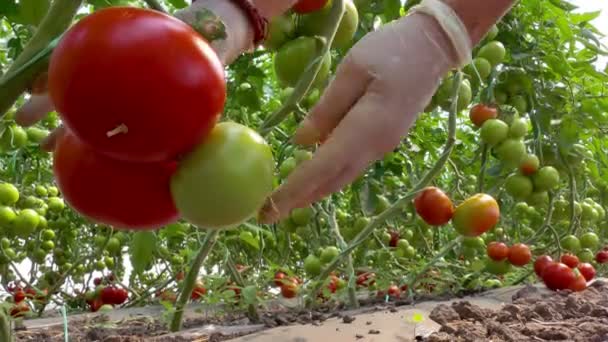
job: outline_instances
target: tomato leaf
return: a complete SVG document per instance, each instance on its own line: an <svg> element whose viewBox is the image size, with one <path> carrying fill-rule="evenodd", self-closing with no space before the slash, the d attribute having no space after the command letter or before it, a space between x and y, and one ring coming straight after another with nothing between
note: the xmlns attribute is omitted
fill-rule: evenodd
<svg viewBox="0 0 608 342"><path fill-rule="evenodd" d="M172 6L178 9L184 8L184 7L188 6L188 3L184 0L167 0Z"/></svg>
<svg viewBox="0 0 608 342"><path fill-rule="evenodd" d="M134 272L138 274L143 272L153 260L154 254L156 248L157 238L155 233L150 231L141 231L133 234L131 243L129 249L130 259Z"/></svg>
<svg viewBox="0 0 608 342"><path fill-rule="evenodd" d="M373 187L369 184L366 180L362 185L359 193L360 205L362 210L366 216L372 216L374 213L377 205L378 199L377 194Z"/></svg>
<svg viewBox="0 0 608 342"><path fill-rule="evenodd" d="M256 304L257 300L257 290L256 286L252 285L243 288L241 292L244 304Z"/></svg>
<svg viewBox="0 0 608 342"><path fill-rule="evenodd" d="M240 240L248 244L253 247L257 250L259 250L259 243L257 239L255 239L251 233L247 231L242 231L240 234Z"/></svg>

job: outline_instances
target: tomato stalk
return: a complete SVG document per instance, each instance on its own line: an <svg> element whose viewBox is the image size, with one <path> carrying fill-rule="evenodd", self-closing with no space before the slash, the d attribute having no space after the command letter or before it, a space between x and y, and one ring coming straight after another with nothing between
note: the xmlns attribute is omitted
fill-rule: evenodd
<svg viewBox="0 0 608 342"><path fill-rule="evenodd" d="M422 269L413 276L408 284L408 289L413 289L415 284L421 276L427 272L437 261L446 255L459 243L464 239L461 235L457 238L452 240L441 250L427 263L426 263Z"/></svg>
<svg viewBox="0 0 608 342"><path fill-rule="evenodd" d="M481 158L480 175L479 173L477 188L478 193L483 193L484 185L484 180L487 163L487 159L488 153L489 152L488 145L484 143L483 146Z"/></svg>
<svg viewBox="0 0 608 342"><path fill-rule="evenodd" d="M190 298L199 274L200 269L204 261L212 249L216 241L220 231L218 228L213 230L209 230L198 253L193 261L192 260L191 268L184 279L183 288L176 303L175 310L170 326L170 330L173 332L179 331L181 328L185 306Z"/></svg>
<svg viewBox="0 0 608 342"><path fill-rule="evenodd" d="M160 12L167 13L163 6L162 5L158 0L144 0L144 1L150 8Z"/></svg>
<svg viewBox="0 0 608 342"><path fill-rule="evenodd" d="M33 59L42 51L48 50L49 43L62 34L70 25L83 0L54 0L48 12L40 24L35 34L25 47L23 51L14 61L4 76L0 78L0 118L6 111L11 108L20 95L24 92L32 81L41 73L45 71L48 65L48 59L49 53L43 58L37 58L35 63L29 63L27 68L21 68Z"/></svg>
<svg viewBox="0 0 608 342"><path fill-rule="evenodd" d="M569 188L569 199L570 221L570 225L568 229L568 234L574 234L575 230L576 213L575 212L576 190L576 181L574 177L574 174L570 165L566 160L564 155L560 148L558 151L558 156L563 165L565 165L568 176Z"/></svg>
<svg viewBox="0 0 608 342"><path fill-rule="evenodd" d="M330 25L325 30L323 36L319 38L323 40L323 48L308 66L306 70L296 85L292 93L287 99L283 106L273 113L263 122L258 131L264 136L271 132L274 127L278 125L292 112L297 109L299 103L309 91L318 73L321 69L323 64L322 62L326 54L330 53L331 46L339 27L340 22L345 10L345 0L337 0L333 1L329 16Z"/></svg>
<svg viewBox="0 0 608 342"><path fill-rule="evenodd" d="M352 256L350 253L346 257L346 266L349 279L348 284L348 304L350 308L359 308L359 303L356 294L356 279ZM341 250L345 250L348 246L346 242L342 236L339 230L339 226L337 222L335 212L335 208L333 205L329 204L327 209L324 209L325 214L331 230L335 236L337 243ZM316 298L316 295L311 298Z"/></svg>
<svg viewBox="0 0 608 342"><path fill-rule="evenodd" d="M436 178L443 169L449 158L453 149L456 139L457 110L458 94L463 77L462 72L457 72L454 76L455 82L451 91L452 99L448 121L448 137L442 154L435 164L426 174L414 187L414 189L405 195L386 210L371 220L369 224L351 241L347 248L342 251L323 271L318 277L318 279L326 279L349 254L369 237L378 226L394 217L401 214L403 208L410 205L415 196L435 178ZM312 298L316 298L321 288L323 282L318 282L316 286L312 289Z"/></svg>
<svg viewBox="0 0 608 342"><path fill-rule="evenodd" d="M242 277L235 264L230 251L226 248L227 257L226 260L226 266L230 273L232 278L238 287L243 288L245 287L245 283ZM259 322L259 315L256 308L254 304L248 304L248 315L249 319L253 322Z"/></svg>
<svg viewBox="0 0 608 342"><path fill-rule="evenodd" d="M4 308L0 308L0 341L12 342L14 341L14 337L12 333L9 316L7 310Z"/></svg>

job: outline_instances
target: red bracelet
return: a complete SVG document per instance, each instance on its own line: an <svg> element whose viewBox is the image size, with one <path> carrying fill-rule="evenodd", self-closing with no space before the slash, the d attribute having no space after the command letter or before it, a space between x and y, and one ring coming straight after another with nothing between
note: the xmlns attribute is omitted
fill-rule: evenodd
<svg viewBox="0 0 608 342"><path fill-rule="evenodd" d="M231 0L235 5L239 7L244 11L253 27L254 33L254 45L259 45L266 39L268 32L268 20L262 16L257 9L250 0ZM193 4L196 0L192 0Z"/></svg>

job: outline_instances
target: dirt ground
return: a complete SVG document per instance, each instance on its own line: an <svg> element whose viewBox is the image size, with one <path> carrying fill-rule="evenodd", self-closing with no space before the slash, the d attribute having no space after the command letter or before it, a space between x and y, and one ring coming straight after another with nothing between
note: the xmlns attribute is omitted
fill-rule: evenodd
<svg viewBox="0 0 608 342"><path fill-rule="evenodd" d="M202 313L191 309L187 311L183 330L175 334L169 333L161 310L120 316L120 310L116 310L109 315L89 314L70 318L68 326L69 341L144 342L192 341L197 342L234 340L239 341L316 341L320 338L330 339L334 342L347 341L425 341L429 342L476 341L576 341L594 342L608 341L608 281L603 280L594 282L586 291L579 293L563 292L557 293L549 292L541 286L528 286L509 289L501 289L485 294L474 295L464 298L453 298L447 301L431 301L419 302L414 305L408 299L384 303L378 300L366 300L360 309L347 311L341 305L329 306L313 311L291 309L287 306L274 305L261 313L260 321L252 322L243 314L219 314ZM34 320L27 323L27 330L16 331L17 341L65 341L63 326L59 320L36 324ZM413 312L419 313L427 320L421 324L406 323Z"/></svg>

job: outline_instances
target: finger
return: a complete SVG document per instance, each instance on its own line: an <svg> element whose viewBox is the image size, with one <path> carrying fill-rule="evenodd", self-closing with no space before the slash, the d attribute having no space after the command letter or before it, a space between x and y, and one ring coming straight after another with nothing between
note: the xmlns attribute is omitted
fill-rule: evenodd
<svg viewBox="0 0 608 342"><path fill-rule="evenodd" d="M41 143L41 149L46 152L53 152L55 148L58 139L65 133L65 129L63 125L60 125L60 126L51 132Z"/></svg>
<svg viewBox="0 0 608 342"><path fill-rule="evenodd" d="M311 145L316 143L328 136L351 108L364 94L372 78L367 69L354 61L352 55L348 55L339 66L334 79L325 91L320 99L298 128L293 139L296 144L305 145Z"/></svg>
<svg viewBox="0 0 608 342"><path fill-rule="evenodd" d="M350 178L355 171L360 171L364 169L365 160L369 160L372 152L364 150L371 145L361 144L361 141L366 141L364 135L369 125L369 117L377 107L375 97L371 95L366 95L360 100L347 117L336 129L334 134L319 149L312 159L300 165L288 178L285 183L274 192L260 213L259 218L263 223L275 222L280 219L286 217L292 209L306 206L310 204L317 194L330 187L331 181L343 179L338 177L342 172Z"/></svg>
<svg viewBox="0 0 608 342"><path fill-rule="evenodd" d="M38 95L32 95L29 100L16 112L15 120L19 125L24 126L31 126L33 125L42 119L50 112L54 110L54 107L50 98L47 94L40 94Z"/></svg>

